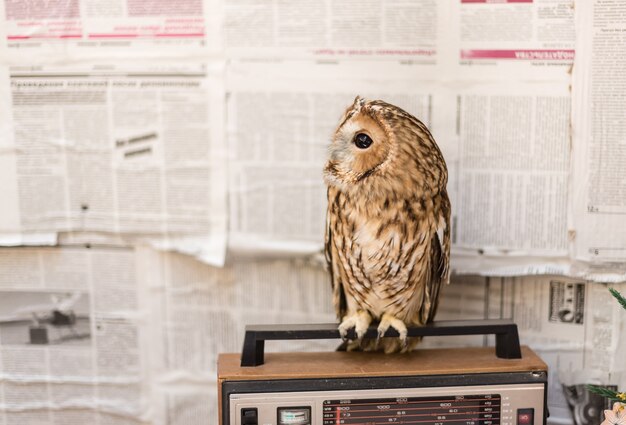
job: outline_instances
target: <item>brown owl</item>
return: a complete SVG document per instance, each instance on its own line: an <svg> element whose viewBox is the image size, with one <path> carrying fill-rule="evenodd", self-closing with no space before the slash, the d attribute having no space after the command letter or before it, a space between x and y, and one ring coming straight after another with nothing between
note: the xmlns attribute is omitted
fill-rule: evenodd
<svg viewBox="0 0 626 425"><path fill-rule="evenodd" d="M353 326L359 340L349 343L348 349L362 348L366 350L383 349L386 353L411 350L420 339L407 338L407 326L419 326L433 320L437 308L440 285L449 278L450 236L450 202L446 191L447 169L442 154L426 126L412 115L397 107L379 100L367 101L358 96L345 113L333 137L324 171L324 179L328 187L327 227L325 249L331 273L334 306L340 322L339 330L343 338ZM378 321L379 340L364 343L361 339L372 321ZM380 339L390 326L398 331L400 337Z"/></svg>

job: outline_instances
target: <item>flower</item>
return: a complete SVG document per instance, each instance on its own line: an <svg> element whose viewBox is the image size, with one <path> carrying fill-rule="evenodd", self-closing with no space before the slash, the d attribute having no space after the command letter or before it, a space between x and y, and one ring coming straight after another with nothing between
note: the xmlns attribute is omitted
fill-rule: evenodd
<svg viewBox="0 0 626 425"><path fill-rule="evenodd" d="M615 402L612 410L605 410L604 412L605 416L605 420L600 425L626 425L626 411L624 405L621 404L623 403Z"/></svg>
<svg viewBox="0 0 626 425"><path fill-rule="evenodd" d="M623 393L617 393L616 396L620 401L626 401L626 393L622 392ZM623 404L622 406L621 405L622 409L624 408Z"/></svg>

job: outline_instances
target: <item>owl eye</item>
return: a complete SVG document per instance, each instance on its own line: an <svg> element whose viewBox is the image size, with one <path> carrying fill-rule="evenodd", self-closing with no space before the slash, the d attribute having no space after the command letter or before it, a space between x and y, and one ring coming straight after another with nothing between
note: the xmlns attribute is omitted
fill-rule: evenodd
<svg viewBox="0 0 626 425"><path fill-rule="evenodd" d="M354 141L355 145L360 149L367 149L373 142L373 141L367 134L361 133L359 133L355 136Z"/></svg>

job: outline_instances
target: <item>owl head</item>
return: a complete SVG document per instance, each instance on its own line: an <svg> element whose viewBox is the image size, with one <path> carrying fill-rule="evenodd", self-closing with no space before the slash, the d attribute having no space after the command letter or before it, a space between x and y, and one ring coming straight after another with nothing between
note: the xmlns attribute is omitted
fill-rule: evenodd
<svg viewBox="0 0 626 425"><path fill-rule="evenodd" d="M343 192L359 192L371 198L378 194L388 196L392 192L400 192L419 187L424 190L437 191L439 187L445 187L447 173L442 155L425 125L413 116L400 108L380 100L367 101L358 95L351 106L347 108L333 137L324 171L324 179L327 185L334 186Z"/></svg>
<svg viewBox="0 0 626 425"><path fill-rule="evenodd" d="M372 176L389 160L392 153L393 135L390 127L385 121L381 104L374 105L357 95L352 106L347 108L333 137L329 150L328 160L324 170L324 177L327 184L336 186L341 189L358 184Z"/></svg>

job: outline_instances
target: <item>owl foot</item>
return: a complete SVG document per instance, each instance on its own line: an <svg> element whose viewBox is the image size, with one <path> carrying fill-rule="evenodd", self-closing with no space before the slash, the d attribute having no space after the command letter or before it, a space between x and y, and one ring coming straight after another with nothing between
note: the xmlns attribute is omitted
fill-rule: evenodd
<svg viewBox="0 0 626 425"><path fill-rule="evenodd" d="M367 330L372 320L370 315L366 311L360 310L348 316L345 316L338 328L341 338L345 341L347 338L347 334L350 329L354 328L358 340L361 341Z"/></svg>
<svg viewBox="0 0 626 425"><path fill-rule="evenodd" d="M378 342L384 335L390 327L396 330L399 334L399 339L401 346L401 351L406 352L408 347L407 338L407 334L408 332L406 326L403 321L400 320L389 314L385 313L382 317L379 324L378 328L378 337L376 342L376 346L378 346ZM393 346L386 346L385 352L387 353L393 351ZM387 348L391 349L388 352Z"/></svg>

